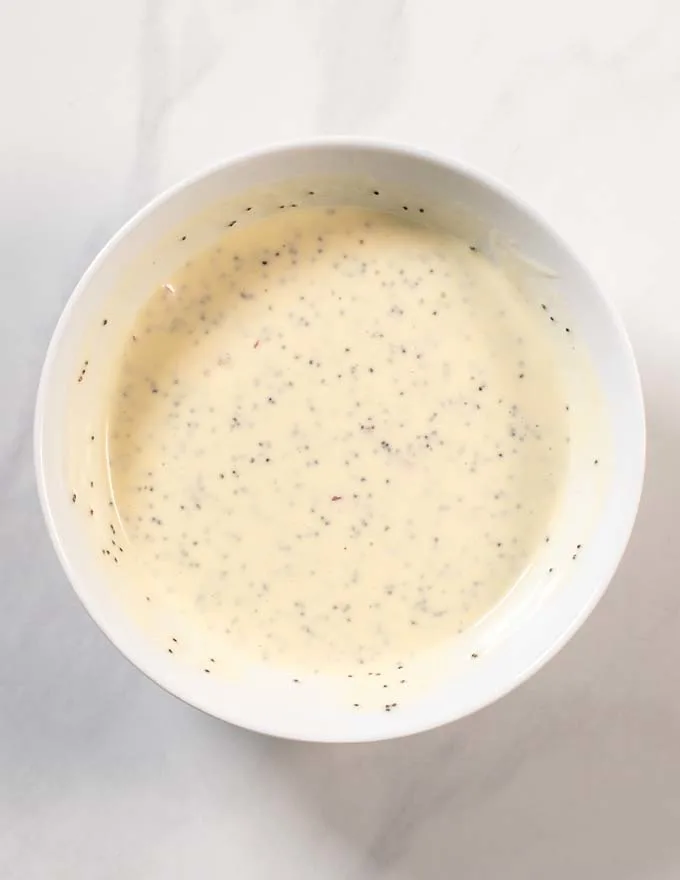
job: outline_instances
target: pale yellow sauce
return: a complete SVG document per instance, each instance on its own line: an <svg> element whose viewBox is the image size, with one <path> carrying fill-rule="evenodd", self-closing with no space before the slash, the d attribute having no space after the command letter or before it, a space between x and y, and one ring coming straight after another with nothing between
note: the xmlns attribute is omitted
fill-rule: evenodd
<svg viewBox="0 0 680 880"><path fill-rule="evenodd" d="M281 667L304 671L349 672L365 664L387 666L456 635L480 619L510 590L540 545L550 537L550 524L567 468L567 416L556 360L540 304L529 303L498 268L463 242L383 213L347 208L287 210L242 230L230 230L219 245L191 261L148 299L125 346L109 414L108 443L111 483L124 534L116 533L127 605L181 616L186 625L221 637L226 648Z"/></svg>

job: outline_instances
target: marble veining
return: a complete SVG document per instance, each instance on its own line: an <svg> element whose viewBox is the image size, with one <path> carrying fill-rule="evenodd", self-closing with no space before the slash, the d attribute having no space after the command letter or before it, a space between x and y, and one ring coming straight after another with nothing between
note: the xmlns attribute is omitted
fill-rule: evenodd
<svg viewBox="0 0 680 880"><path fill-rule="evenodd" d="M122 0L114 5L32 0L4 6L0 31L0 91L4 120L0 149L0 273L5 305L0 338L0 700L0 875L6 880L222 877L351 880L532 880L595 877L616 880L675 880L680 873L679 703L677 696L680 549L674 529L680 513L680 379L676 257L680 107L678 99L680 8L675 0L642 3L584 0L556 5L534 0L456 4L433 0L378 0L366 4L319 0ZM406 140L455 155L504 179L536 205L578 250L625 316L638 357L646 390L650 437L647 484L636 532L610 592L575 640L533 680L485 712L428 735L377 746L319 747L266 740L204 717L163 693L127 664L88 618L62 575L40 517L32 472L31 424L34 395L45 347L64 302L87 263L126 217L162 188L226 155L279 139L341 131Z"/></svg>

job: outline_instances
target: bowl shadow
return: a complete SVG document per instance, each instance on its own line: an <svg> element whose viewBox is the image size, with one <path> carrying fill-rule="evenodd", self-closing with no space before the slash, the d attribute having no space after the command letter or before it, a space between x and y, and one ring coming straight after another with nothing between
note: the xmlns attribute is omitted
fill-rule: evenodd
<svg viewBox="0 0 680 880"><path fill-rule="evenodd" d="M680 840L676 832L680 811L680 704L669 687L679 680L680 640L673 637L680 623L680 541L674 539L673 526L680 512L680 470L676 464L680 438L680 417L660 395L648 397L648 474L638 521L625 558L605 598L572 642L535 677L505 699L467 719L426 734L381 744L330 747L273 741L263 750L272 772L283 779L299 809L310 811L366 865L367 876L383 875L402 880L445 880L455 869L457 877L486 878L543 878L562 880L576 876L615 876L621 880L652 876L680 860Z"/></svg>

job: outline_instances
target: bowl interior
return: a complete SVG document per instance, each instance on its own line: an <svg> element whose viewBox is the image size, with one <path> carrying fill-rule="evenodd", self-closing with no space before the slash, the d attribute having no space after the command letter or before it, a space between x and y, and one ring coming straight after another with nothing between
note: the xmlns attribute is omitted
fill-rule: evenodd
<svg viewBox="0 0 680 880"><path fill-rule="evenodd" d="M36 448L39 488L52 538L71 582L94 619L125 655L163 687L211 714L260 731L302 739L344 741L377 739L406 734L458 718L494 700L525 678L566 641L602 594L625 547L639 501L644 460L644 419L638 378L630 347L619 322L593 282L563 243L519 201L479 176L414 151L353 143L327 143L273 150L224 165L169 192L140 213L104 249L78 285L55 332L41 380L36 421ZM465 237L515 275L525 295L547 305L555 321L546 326L563 352L564 382L572 416L568 485L547 546L541 549L514 589L487 617L446 646L413 661L409 679L421 683L395 713L355 710L349 685L320 675L296 682L288 673L234 661L230 677L205 677L198 653L179 662L165 650L169 630L182 622L154 619L142 630L117 599L116 584L124 575L110 537L112 508L104 447L95 441L105 433L107 389L112 381L125 332L146 297L176 269L226 233L276 211L342 203L402 213Z"/></svg>

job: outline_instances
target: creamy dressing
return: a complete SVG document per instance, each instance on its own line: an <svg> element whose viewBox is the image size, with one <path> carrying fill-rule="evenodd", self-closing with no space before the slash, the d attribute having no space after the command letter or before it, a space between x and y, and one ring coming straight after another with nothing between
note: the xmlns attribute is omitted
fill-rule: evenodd
<svg viewBox="0 0 680 880"><path fill-rule="evenodd" d="M501 270L464 242L385 213L345 207L287 210L226 235L218 245L190 261L149 298L127 340L109 410L107 439L111 487L122 526L112 541L127 576L122 579L125 602L132 610L177 616L197 632L217 634L229 650L281 667L305 671L346 672L365 664L393 663L451 638L479 620L511 589L542 543L550 539L550 522L566 475L568 443L567 413L553 346L539 305L528 301Z"/></svg>

